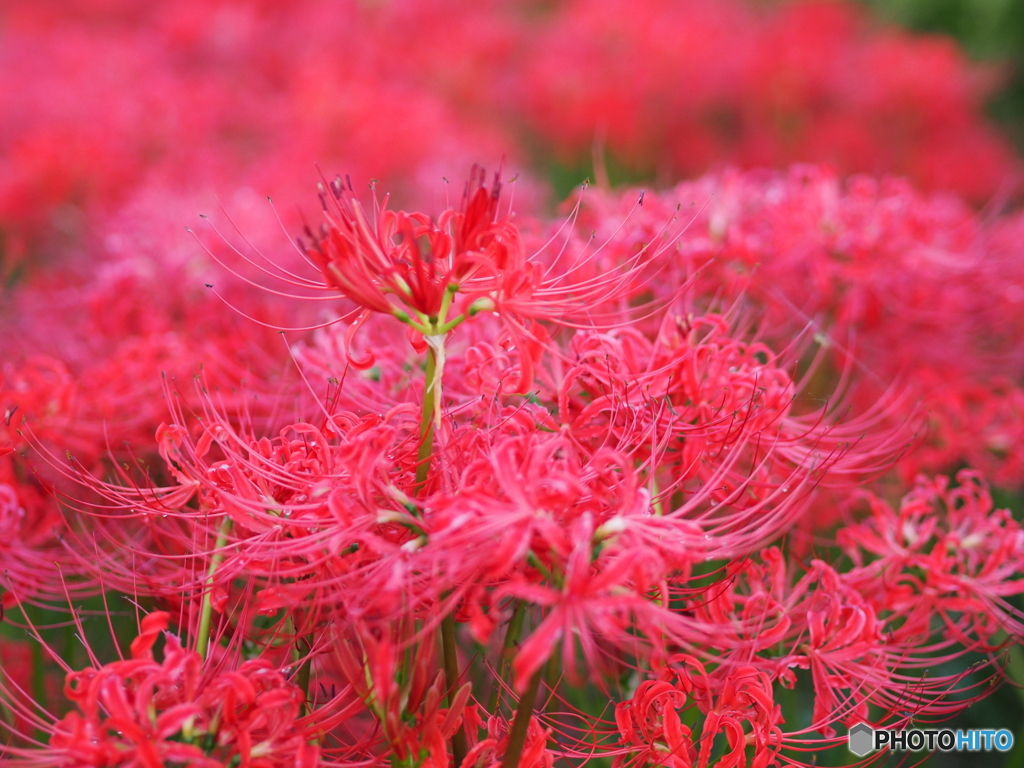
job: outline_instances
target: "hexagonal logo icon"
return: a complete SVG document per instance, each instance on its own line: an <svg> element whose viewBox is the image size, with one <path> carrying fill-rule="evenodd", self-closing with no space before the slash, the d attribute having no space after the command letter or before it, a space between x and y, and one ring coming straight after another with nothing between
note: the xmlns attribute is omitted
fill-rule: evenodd
<svg viewBox="0 0 1024 768"><path fill-rule="evenodd" d="M848 730L848 744L849 750L859 757L863 757L873 750L873 729L865 723L859 723Z"/></svg>

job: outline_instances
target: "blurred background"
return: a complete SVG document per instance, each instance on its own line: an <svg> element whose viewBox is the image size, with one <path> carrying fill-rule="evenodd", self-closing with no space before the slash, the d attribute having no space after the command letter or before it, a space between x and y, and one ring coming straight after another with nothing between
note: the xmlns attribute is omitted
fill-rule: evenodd
<svg viewBox="0 0 1024 768"><path fill-rule="evenodd" d="M988 112L1019 150L1024 144L1024 4L1017 0L897 0L868 0L868 5L884 20L921 32L947 35L955 39L972 60L996 62L1004 68L1004 77L1001 85L987 103Z"/></svg>

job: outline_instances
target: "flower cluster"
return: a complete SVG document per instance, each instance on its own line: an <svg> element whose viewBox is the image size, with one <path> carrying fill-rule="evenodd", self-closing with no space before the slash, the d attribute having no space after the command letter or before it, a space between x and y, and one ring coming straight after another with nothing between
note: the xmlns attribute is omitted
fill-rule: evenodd
<svg viewBox="0 0 1024 768"><path fill-rule="evenodd" d="M903 180L855 176L843 181L829 168L796 165L785 173L727 171L682 184L665 196L649 197L641 211L633 211L634 192L594 193L583 221L612 239L608 247L626 259L640 248L658 248L667 255L650 268L653 289L693 279L701 283L700 295L726 295L761 312L766 339L780 346L803 334L812 336L827 369L857 381L851 396L865 407L892 396L894 381L927 409L929 424L922 447L900 463L905 479L912 480L919 471L952 471L967 462L1004 486L1018 486L1023 480L1019 437L1022 433L1021 382L1024 371L1020 304L1024 297L1024 267L1013 244L1022 224L1019 214L986 223L955 197L920 194ZM663 233L663 221L675 215L687 217L688 228L680 235Z"/></svg>
<svg viewBox="0 0 1024 768"><path fill-rule="evenodd" d="M830 346L792 334L810 311L785 299L784 216L810 230L801 240L812 254L824 191L832 189L832 232L862 263L876 257L865 236L888 242L875 223L894 207L890 195L857 186L844 198L828 174L734 180L732 216L682 221L674 201L691 190L639 197L608 233L618 201L604 193L591 197L560 225L517 224L502 203L500 183L474 170L459 205L435 217L364 205L346 181L323 186L324 224L298 240L306 274L272 261L267 272L297 290L336 301L340 320L287 348L300 375L291 390L224 393L202 378L189 394L165 383L166 422L155 431L158 460L62 459L48 447L59 439L26 419L25 439L47 455L52 483L81 489L61 521L67 569L33 587L42 596L66 582L142 595L165 611L145 617L130 660L68 672L67 695L81 709L47 725L51 760L124 765L170 760L213 765L386 761L405 766L552 764L558 757L712 765L718 760L768 765L807 739L833 739L839 724L948 717L985 693L983 669L949 673L932 670L978 651L990 654L989 679L1003 674L995 651L1024 628L1015 606L1023 536L1010 515L995 511L979 476L962 475L956 488L923 480L897 514L863 487L914 449L923 419L901 394L868 401L878 378L894 375L866 343L832 358ZM834 561L815 558L803 572L774 543L787 533L821 537L829 520L839 520ZM870 275L854 282L841 259L816 301L834 310L833 334L847 334L848 288L876 290ZM775 696L807 672L814 700L809 729L787 730ZM162 665L149 652L172 615L192 650L169 636ZM613 696L615 714L572 701L590 684ZM728 278L756 258L771 282ZM15 601L32 596L24 578L7 586ZM811 396L832 382L834 401ZM929 206L899 189L905 206ZM287 401L300 418L275 413ZM21 746L11 754L45 760ZM874 517L857 512L865 498Z"/></svg>
<svg viewBox="0 0 1024 768"><path fill-rule="evenodd" d="M183 648L175 636L167 634L163 662L155 661L152 648L170 620L166 613L155 612L142 619L139 636L132 642L130 658L95 668L68 673L64 693L77 708L46 728L52 732L48 757L57 765L134 765L159 768L169 763L216 767L228 764L248 765L258 768L277 766L316 766L317 748L307 744L299 714L303 692L264 659L245 660L233 670L211 675L202 669L200 655Z"/></svg>

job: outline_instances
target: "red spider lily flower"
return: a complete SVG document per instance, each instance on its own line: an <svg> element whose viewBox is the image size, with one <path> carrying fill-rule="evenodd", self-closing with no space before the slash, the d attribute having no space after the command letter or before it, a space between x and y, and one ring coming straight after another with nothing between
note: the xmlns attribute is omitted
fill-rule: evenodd
<svg viewBox="0 0 1024 768"><path fill-rule="evenodd" d="M725 733L729 750L716 765L725 766L745 766L747 749L752 745L754 752L750 768L764 768L776 762L783 738L781 728L782 717L781 708L774 702L772 684L768 675L751 667L739 667L724 671L712 677L699 677L693 679L694 697L705 716L701 731L700 764L708 764L715 735Z"/></svg>
<svg viewBox="0 0 1024 768"><path fill-rule="evenodd" d="M669 682L661 680L646 680L639 685L631 698L616 705L615 715L622 746L628 750L627 754L617 755L613 764L618 768L635 764L644 765L653 763L674 768L692 768L697 758L697 751L694 744L695 738L690 728L682 723L680 713L688 704L687 694Z"/></svg>
<svg viewBox="0 0 1024 768"><path fill-rule="evenodd" d="M636 652L638 639L629 629L634 626L640 629L640 635L654 642L658 641L655 628L662 626L661 608L646 597L662 567L655 554L639 549L607 556L594 564L593 522L585 515L573 527L571 538L576 545L564 564L564 571L555 577L562 584L536 585L515 580L498 591L546 608L544 620L520 646L514 661L517 685L520 691L525 689L529 680L561 642L563 669L571 682L579 683L578 655L580 651L591 669L597 668L601 654L596 639Z"/></svg>
<svg viewBox="0 0 1024 768"><path fill-rule="evenodd" d="M813 723L828 724L840 713L844 722L851 723L868 719L867 697L861 688L873 684L887 685L890 671L885 665L886 651L882 634L883 625L872 608L848 587L844 589L835 573L820 566L822 577L819 589L812 598L806 617L809 641L801 647L806 661L793 660L798 665L806 663L812 671L815 693L815 701L812 719ZM819 728L825 736L833 736L835 731L826 724ZM849 696L839 693L844 690L851 692Z"/></svg>
<svg viewBox="0 0 1024 768"><path fill-rule="evenodd" d="M693 175L724 161L755 169L805 160L836 163L844 173L885 172L911 176L928 189L952 190L982 202L1017 171L1011 151L981 116L985 92L996 83L993 73L978 72L949 40L878 28L855 3L799 1L764 12L754 4L729 0L720 3L602 0L561 2L537 30L517 80L519 97L510 115L539 132L564 162L581 163L591 160L595 138L618 162L637 171ZM842 74L852 69L872 73L869 80L853 82ZM735 44L738 53L723 60L716 52Z"/></svg>
<svg viewBox="0 0 1024 768"><path fill-rule="evenodd" d="M137 766L141 768L161 768L168 763L185 763L205 768L299 766L311 768L319 764L317 747L311 743L310 719L299 716L304 693L265 659L250 659L229 670L206 669L198 653L183 648L176 637L166 632L170 616L157 612L143 618L139 636L132 642L130 658L67 674L65 696L78 708L45 727L50 733L49 748L40 751L11 749L13 765ZM154 658L153 647L161 635L166 639L163 662Z"/></svg>
<svg viewBox="0 0 1024 768"><path fill-rule="evenodd" d="M318 235L306 228L312 244L302 246L330 289L338 291L368 312L390 313L423 337L412 341L433 345L439 367L444 364L444 336L466 319L479 313L494 311L502 321L509 346L519 349L521 373L512 391L525 393L533 379L533 370L549 337L539 320L570 325L623 297L633 287L635 266L648 256L643 252L603 273L596 254L582 252L567 265L566 244L552 255L542 250L528 257L523 238L510 213L499 215L501 182L497 173L490 189L484 186L484 170L473 167L459 210L448 208L435 220L425 214L388 211L386 199L370 213L361 205L350 185L337 178L320 192L326 219ZM312 281L297 280L305 288L323 288Z"/></svg>
<svg viewBox="0 0 1024 768"><path fill-rule="evenodd" d="M1007 599L1024 591L1024 531L1008 510L996 509L986 483L979 473L965 470L958 473L955 487L943 476L931 480L919 476L917 485L903 498L897 510L873 495L864 494L872 515L839 531L837 539L858 566L846 578L884 607L907 616L907 624L901 631L910 637L932 618L940 618L949 633L968 647L987 648L1001 630L1016 638L1024 637L1024 614Z"/></svg>
<svg viewBox="0 0 1024 768"><path fill-rule="evenodd" d="M80 596L96 592L96 584L82 582L74 578L80 570L61 542L64 522L55 502L38 481L18 482L9 459L0 459L0 555L3 559L3 572L0 576L0 605L7 609L19 602L35 602L41 599L63 598L67 592Z"/></svg>
<svg viewBox="0 0 1024 768"><path fill-rule="evenodd" d="M792 669L809 669L815 693L812 729L834 736L834 722L851 723L868 718L870 704L879 707L882 722L905 722L907 717L940 718L953 714L984 695L984 686L1000 674L998 661L989 661L985 680L971 679L966 671L935 675L932 670L976 650L988 650L968 635L969 621L960 622L953 632L937 623L930 602L914 599L890 577L859 568L843 575L821 561L813 561L807 573L797 579L778 550L768 549L757 558L732 563L720 582L700 592L673 591L689 608L669 625L675 636L708 664L713 662L723 674L747 666L790 688L797 682Z"/></svg>
<svg viewBox="0 0 1024 768"><path fill-rule="evenodd" d="M368 553L398 549L410 535L401 526L382 526L380 520L385 504L396 514L404 510L397 487L411 488L415 471L415 422L398 407L392 417L360 416L341 411L325 416L319 425L301 422L283 427L273 438L259 437L252 424L228 419L208 396L202 401L206 413L194 432L183 426L191 421L180 407L180 399L171 397L173 422L157 429L157 447L167 473L177 484L156 487L120 469L119 482L105 482L81 471L78 476L103 502L83 501L80 505L90 516L105 559L102 569L109 585L135 591L144 589L186 612L196 606L181 595L214 591L221 606L237 574L251 572L244 589L257 592L247 609L273 613L284 599L295 601L322 588L321 582L339 579ZM129 530L136 539L135 550L149 552L145 565L123 556L123 540ZM216 558L216 576L203 576ZM405 471L393 475L395 460ZM361 548L360 556L348 557Z"/></svg>
<svg viewBox="0 0 1024 768"><path fill-rule="evenodd" d="M6 443L16 448L26 446L26 441L19 431L31 418L33 431L41 438L55 440L61 447L92 452L93 440L60 440L61 436L73 431L78 392L74 379L66 364L54 358L35 356L25 360L19 367L9 366L0 380L0 405L3 409L0 433Z"/></svg>
<svg viewBox="0 0 1024 768"><path fill-rule="evenodd" d="M776 763L782 740L780 707L774 703L770 677L748 666L729 670L720 669L710 676L701 662L694 657L675 655L659 679L642 681L630 700L617 704L615 715L622 746L629 752L616 756L614 764L620 766L643 764L652 761L675 768L706 768L710 766L716 735L725 734L728 749L712 765L730 768L749 765L753 768L763 768ZM696 706L704 717L699 729L683 725L680 715L685 709ZM753 747L753 755L748 764L749 747Z"/></svg>
<svg viewBox="0 0 1024 768"><path fill-rule="evenodd" d="M407 212L359 200L350 181L322 185L324 223L301 238L296 264L266 258L239 227L209 248L294 288L252 297L256 282L234 268L221 297L269 329L318 330L288 346L228 315L198 285L203 255L168 232L208 185L233 190L227 207L258 216L254 188L292 196L291 170L313 159L375 173L408 194L468 153L489 158L510 125L541 132L567 155L607 147L633 168L656 162L669 173L705 166L716 151L753 166L805 152L857 170L895 168L983 199L1018 166L978 118L979 87L957 51L939 42L867 33L842 3L797 3L762 13L736 0L565 0L552 4L459 0L364 3L165 0L151 8L125 0L7 0L0 40L0 62L13 67L0 122L0 572L0 755L14 765L45 767L364 768L545 768L611 757L616 767L764 768L857 718L890 724L949 717L984 696L1003 673L1000 649L1023 635L1024 532L975 476L921 482L897 507L881 499L922 467L983 464L997 484L1022 482L1024 420L1023 217L985 216L952 197L925 197L900 180L853 178L802 165L783 173L723 171L657 195L607 191L600 157L594 157L601 188L556 222L516 218L501 179L474 167L461 198L434 217L414 196ZM129 652L87 639L105 621L119 635L123 611L78 609L78 598L114 589L163 611L147 615ZM811 724L786 734L772 688L802 683L813 693ZM55 665L68 674L64 698L36 677ZM929 410L925 450L914 454L919 398ZM320 299L323 317L295 306L284 298ZM647 54L622 68L615 52L646 47ZM175 386L201 363L207 367L190 392ZM68 253L51 276L32 266ZM73 606L59 621L46 612L60 601ZM25 624L33 645L8 646ZM584 70L612 73L566 87Z"/></svg>
<svg viewBox="0 0 1024 768"><path fill-rule="evenodd" d="M479 766L483 768L499 768L503 763L503 759L508 748L510 733L509 724L498 716L490 716L486 723L486 736L475 743L465 757L464 764ZM533 716L529 722L524 743L520 753L517 765L523 768L554 768L558 754L547 747L552 731L543 727L540 718ZM479 717L473 708L475 721L479 723Z"/></svg>
<svg viewBox="0 0 1024 768"><path fill-rule="evenodd" d="M916 402L927 415L927 430L919 430L923 448L905 452L899 471L908 482L920 471L947 471L966 464L984 471L993 481L1010 488L1020 482L1021 388L1020 302L1024 273L1017 255L1022 217L983 218L954 197L924 195L901 179L841 178L829 167L797 166L784 173L746 173L730 170L680 185L671 195L647 195L643 209L631 212L634 192L594 193L586 199L580 221L609 239L606 249L625 259L643 243L664 256L648 261L648 268L675 279L649 279L646 284L656 295L683 280L691 280L695 296L718 295L764 311L759 338L778 351L804 334L822 349L814 378L842 382L846 403L865 410L886 403L876 414L884 421L900 420ZM691 225L675 238L677 247L663 252L655 248L663 221L680 205L695 211Z"/></svg>
<svg viewBox="0 0 1024 768"><path fill-rule="evenodd" d="M501 181L496 173L491 191L484 188L484 170L474 168L466 187L460 211L449 209L435 222L425 214L387 211L387 197L376 213L368 215L350 187L337 178L330 185L334 204L328 208L326 195L321 194L327 211L325 228L307 252L324 274L327 284L367 309L392 314L409 310L419 318L438 318L448 291L478 292L492 288L492 279L506 269L514 271L523 267L523 248L518 232L508 217L497 220ZM482 280L485 284L472 291L471 286Z"/></svg>

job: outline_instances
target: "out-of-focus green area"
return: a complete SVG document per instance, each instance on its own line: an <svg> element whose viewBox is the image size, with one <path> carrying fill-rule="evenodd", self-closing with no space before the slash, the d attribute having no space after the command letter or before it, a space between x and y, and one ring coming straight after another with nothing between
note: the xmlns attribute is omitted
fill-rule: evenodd
<svg viewBox="0 0 1024 768"><path fill-rule="evenodd" d="M1000 63L1004 68L1002 86L989 105L990 113L1012 139L1020 150L1024 150L1024 0L864 0L880 17L918 31L941 33L953 36L975 60Z"/></svg>

